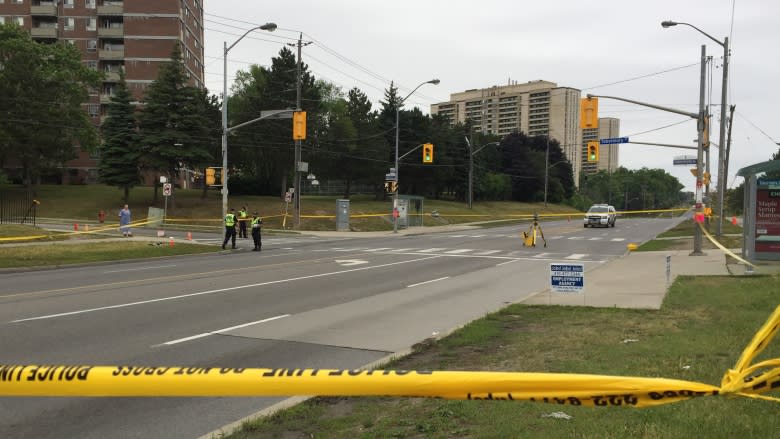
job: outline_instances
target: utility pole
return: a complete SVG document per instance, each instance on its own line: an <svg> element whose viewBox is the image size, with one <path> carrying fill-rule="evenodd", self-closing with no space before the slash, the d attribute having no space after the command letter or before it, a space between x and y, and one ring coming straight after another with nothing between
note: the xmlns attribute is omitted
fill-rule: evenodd
<svg viewBox="0 0 780 439"><path fill-rule="evenodd" d="M697 145L697 168L695 200L696 204L696 209L694 221L694 246L691 256L700 256L705 254L701 251L702 239L702 231L700 226L696 221L703 215L702 202L702 186L703 168L702 164L703 158L703 139L705 111L705 91L706 69L706 45L701 45L701 67L700 86L699 109Z"/></svg>
<svg viewBox="0 0 780 439"><path fill-rule="evenodd" d="M728 182L727 180L729 163L731 143L732 136L733 118L735 109L735 105L731 105L729 111L730 109L730 114L729 119L727 140L725 150L721 145L721 151L724 155L723 170L724 180L722 186L722 194L726 191ZM723 198L720 202L721 209L720 216L724 216ZM721 227L721 223L719 221L718 225L719 229Z"/></svg>
<svg viewBox="0 0 780 439"><path fill-rule="evenodd" d="M300 227L300 211L301 189L300 174L301 152L301 140L296 140L294 151L294 174L293 179L294 195L293 193L294 226L296 229ZM311 43L302 44L302 33L300 33L298 43L287 43L291 46L297 46L296 79L296 111L302 111L301 104L301 88L302 62L301 58L302 46Z"/></svg>
<svg viewBox="0 0 780 439"><path fill-rule="evenodd" d="M549 127L548 129L546 139L545 167L544 190L544 206L547 207L548 186L549 172Z"/></svg>
<svg viewBox="0 0 780 439"><path fill-rule="evenodd" d="M716 236L720 237L722 234L722 227L724 211L724 193L726 189L727 181L727 160L728 152L726 152L724 147L725 133L725 126L727 122L726 115L728 79L729 54L729 38L725 37L723 44L724 53L723 58L722 90L721 99L721 116L719 136L719 160L718 185L719 191L718 218L716 230ZM733 108L732 110L732 118L733 116Z"/></svg>

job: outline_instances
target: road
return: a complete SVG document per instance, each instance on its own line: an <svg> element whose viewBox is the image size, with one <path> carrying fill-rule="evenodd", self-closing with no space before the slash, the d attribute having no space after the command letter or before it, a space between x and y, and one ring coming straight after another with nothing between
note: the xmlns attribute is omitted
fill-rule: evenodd
<svg viewBox="0 0 780 439"><path fill-rule="evenodd" d="M616 228L584 229L579 219L543 223L548 247L522 248L518 226L418 235L390 235L377 238L322 238L307 236L267 236L261 253L251 252L251 240L239 240L240 250L216 254L0 275L0 364L68 364L298 368L356 368L403 350L424 339L442 335L474 319L547 288L550 262L579 261L589 269L625 254L627 243L646 241L681 219L618 219ZM134 437L195 438L280 401L278 398L0 398L0 437L78 438Z"/></svg>

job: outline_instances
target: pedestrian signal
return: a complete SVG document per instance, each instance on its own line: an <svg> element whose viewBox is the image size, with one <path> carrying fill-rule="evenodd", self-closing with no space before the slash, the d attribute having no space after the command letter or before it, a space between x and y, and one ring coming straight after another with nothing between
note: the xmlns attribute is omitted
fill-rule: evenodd
<svg viewBox="0 0 780 439"><path fill-rule="evenodd" d="M386 181L385 184L385 189L387 193L395 193L397 190L397 182L395 181Z"/></svg>
<svg viewBox="0 0 780 439"><path fill-rule="evenodd" d="M580 126L582 129L589 128L598 128L598 98L582 98L580 106Z"/></svg>
<svg viewBox="0 0 780 439"><path fill-rule="evenodd" d="M587 143L587 162L597 162L599 159L599 142L592 141Z"/></svg>
<svg viewBox="0 0 780 439"><path fill-rule="evenodd" d="M293 140L306 140L306 111L297 111L293 113Z"/></svg>
<svg viewBox="0 0 780 439"><path fill-rule="evenodd" d="M423 145L423 163L433 163L433 148L434 148L433 144L427 143Z"/></svg>
<svg viewBox="0 0 780 439"><path fill-rule="evenodd" d="M216 183L216 172L215 168L208 167L210 168L206 168L206 184L210 186L215 185Z"/></svg>

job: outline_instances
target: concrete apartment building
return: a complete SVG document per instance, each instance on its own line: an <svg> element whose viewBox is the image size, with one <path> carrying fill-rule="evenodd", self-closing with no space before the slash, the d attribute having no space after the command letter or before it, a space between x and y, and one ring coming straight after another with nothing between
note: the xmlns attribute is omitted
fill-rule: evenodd
<svg viewBox="0 0 780 439"><path fill-rule="evenodd" d="M0 0L0 23L16 23L29 31L34 40L44 43L66 42L77 47L82 52L82 61L90 67L105 72L105 79L100 88L91 91L89 101L83 105L95 124L99 125L107 116L107 105L115 91L120 72L124 71L127 84L134 98L140 102L146 89L156 78L160 66L169 60L175 44L180 44L187 75L192 85L204 87L204 53L203 4L200 0ZM79 149L78 158L68 163L68 171L63 173L63 183L91 183L97 180L97 157Z"/></svg>
<svg viewBox="0 0 780 439"><path fill-rule="evenodd" d="M619 161L619 144L603 145L599 145L599 157L597 162L587 162L587 142L602 139L620 137L620 120L616 118L599 118L599 128L587 129L582 129L582 150L581 155L582 169L582 173L586 175L595 173L602 170L613 172L617 169Z"/></svg>
<svg viewBox="0 0 780 439"><path fill-rule="evenodd" d="M583 146L583 131L579 126L579 106L581 95L580 90L568 87L560 87L554 82L539 80L525 83L510 81L507 85L467 90L463 92L451 94L449 101L431 105L431 113L447 117L452 125L463 123L468 119L472 120L476 131L503 136L518 130L530 136L548 135L560 143L564 151L564 155L573 166L575 185L579 185L580 175L586 163L586 150ZM613 162L617 165L617 153L615 152ZM613 119L616 124L619 129L619 120Z"/></svg>

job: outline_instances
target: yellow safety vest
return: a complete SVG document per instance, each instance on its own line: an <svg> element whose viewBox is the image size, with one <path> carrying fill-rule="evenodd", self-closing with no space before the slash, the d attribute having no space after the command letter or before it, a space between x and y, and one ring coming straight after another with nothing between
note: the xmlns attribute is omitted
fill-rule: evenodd
<svg viewBox="0 0 780 439"><path fill-rule="evenodd" d="M253 229L258 228L259 228L261 223L262 223L262 219L258 217L253 219L252 220L251 225Z"/></svg>
<svg viewBox="0 0 780 439"><path fill-rule="evenodd" d="M225 225L226 227L230 227L235 226L236 218L234 214L230 213L228 213L225 217L224 222L225 220Z"/></svg>

